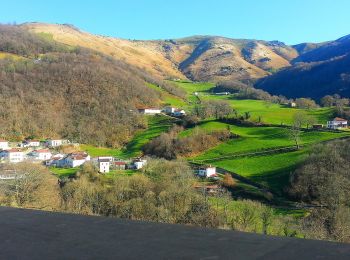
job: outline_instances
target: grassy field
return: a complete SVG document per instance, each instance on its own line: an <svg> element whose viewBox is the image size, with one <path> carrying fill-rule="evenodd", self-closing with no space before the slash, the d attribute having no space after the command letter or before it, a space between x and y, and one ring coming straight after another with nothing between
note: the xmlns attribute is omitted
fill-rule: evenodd
<svg viewBox="0 0 350 260"><path fill-rule="evenodd" d="M304 160L308 153L308 145L309 145L350 135L346 132L339 133L312 131L306 131L301 134L301 144L306 145L301 151L255 156L249 156L233 157L236 155L252 153L277 148L293 146L294 142L290 140L285 129L280 127L245 127L230 125L231 132L239 135L240 137L236 139L232 139L217 146L205 152L200 155L189 159L195 161L214 165L241 175L246 177L252 180L266 185L275 191L280 192L287 183L290 173ZM201 124L199 128L209 131L220 129L227 129L228 124L214 121L208 121ZM185 136L188 135L195 129L188 129L181 134Z"/></svg>
<svg viewBox="0 0 350 260"><path fill-rule="evenodd" d="M167 131L171 127L175 121L175 119L167 116L161 115L157 115L153 116L147 116L148 120L148 127L146 130L142 130L137 133L132 140L126 147L122 152L121 157L133 157L141 155L142 151L142 147L152 139L158 136L162 133Z"/></svg>
<svg viewBox="0 0 350 260"><path fill-rule="evenodd" d="M175 119L167 116L161 115L157 115L153 116L147 116L148 125L147 129L141 130L137 132L133 138L127 145L124 149L115 149L103 147L98 147L90 145L82 144L80 145L80 149L89 153L92 157L105 156L110 156L122 158L129 158L139 156L142 154L142 147L153 138L158 136L162 133L167 131L171 127L175 121Z"/></svg>
<svg viewBox="0 0 350 260"><path fill-rule="evenodd" d="M49 170L60 178L72 176L76 174L79 170L80 169L79 167L73 168L62 168L50 167Z"/></svg>
<svg viewBox="0 0 350 260"><path fill-rule="evenodd" d="M290 146L294 145L294 143L289 137L286 129L279 127L248 127L229 125L225 123L213 121L206 121L199 125L199 128L209 131L224 129L230 128L232 133L239 135L241 137L234 139L232 139L213 148L196 157L195 160L203 160L236 154L253 152L270 148L276 148ZM317 143L323 141L339 138L345 136L349 136L349 134L345 132L341 133L325 132L311 131L301 133L301 144L305 145ZM194 128L181 132L182 136L190 135Z"/></svg>
<svg viewBox="0 0 350 260"><path fill-rule="evenodd" d="M148 82L147 86L155 90L161 94L161 97L163 101L163 103L168 105L168 104L175 107L183 107L187 106L186 102L180 98L171 94L159 87L153 84L149 83Z"/></svg>
<svg viewBox="0 0 350 260"><path fill-rule="evenodd" d="M257 121L261 118L261 122L270 124L283 125L289 125L292 123L294 115L299 112L303 112L314 117L318 123L326 124L329 119L333 117L334 109L332 108L327 108L309 109L311 110L293 108L260 100L244 100L236 99L231 96L223 96L207 95L201 98L204 99L210 99L223 100L228 101L237 112L242 115L246 112L249 112L251 116L250 121Z"/></svg>
<svg viewBox="0 0 350 260"><path fill-rule="evenodd" d="M111 156L118 157L122 155L122 153L120 149L115 149L103 147L98 147L90 145L85 144L81 144L80 147L81 150L86 151L89 155L93 157L104 156Z"/></svg>
<svg viewBox="0 0 350 260"><path fill-rule="evenodd" d="M291 124L294 115L298 112L303 111L310 115L314 116L318 123L326 124L326 121L333 117L334 109L332 108L321 108L308 110L292 108L282 105L264 101L261 100L237 99L233 95L221 96L213 95L209 92L215 85L212 83L196 83L185 81L175 81L173 82L186 91L188 96L189 101L195 101L196 99L193 93L198 91L199 97L203 100L223 100L228 101L239 114L243 114L246 112L250 112L251 116L250 121L258 121L259 117L263 123L282 125L280 124Z"/></svg>

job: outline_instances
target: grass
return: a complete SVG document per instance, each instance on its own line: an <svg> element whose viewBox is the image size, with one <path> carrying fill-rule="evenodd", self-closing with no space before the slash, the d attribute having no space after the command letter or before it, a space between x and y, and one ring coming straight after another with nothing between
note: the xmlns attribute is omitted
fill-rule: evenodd
<svg viewBox="0 0 350 260"><path fill-rule="evenodd" d="M89 155L93 157L104 156L112 156L117 157L121 155L122 153L120 149L115 149L103 147L97 147L92 145L82 144L81 143L80 148L81 150L86 151Z"/></svg>
<svg viewBox="0 0 350 260"><path fill-rule="evenodd" d="M78 172L80 168L79 167L73 168L62 168L50 167L49 170L60 178L73 176Z"/></svg>
<svg viewBox="0 0 350 260"><path fill-rule="evenodd" d="M142 155L142 147L152 139L158 136L162 133L165 132L172 126L176 119L167 116L161 115L155 115L153 116L147 116L148 124L147 129L141 130L136 133L132 140L128 143L124 149L117 149L102 147L97 147L92 145L82 144L80 145L80 149L87 152L90 156L94 157L103 156L110 156L122 158L126 159L127 158L136 157Z"/></svg>
<svg viewBox="0 0 350 260"><path fill-rule="evenodd" d="M169 105L180 108L186 106L186 102L179 97L176 96L171 94L159 87L153 84L149 83L148 82L147 86L155 90L161 94L161 97L163 101L163 103Z"/></svg>
<svg viewBox="0 0 350 260"><path fill-rule="evenodd" d="M294 115L298 112L304 112L309 115L313 116L320 123L325 124L327 120L333 117L334 112L334 108L321 108L306 110L308 109L303 109L291 108L284 105L276 104L270 102L259 100L251 100L247 99L243 100L239 99L235 99L232 95L226 96L222 96L208 95L202 98L205 99L210 99L223 100L228 101L237 112L242 115L246 112L249 112L251 116L249 120L252 121L259 121L260 117L261 122L270 124L283 125L289 125L292 123Z"/></svg>
<svg viewBox="0 0 350 260"><path fill-rule="evenodd" d="M124 177L131 176L140 172L136 171L137 170L113 170L108 173L104 173L106 174L102 175L109 179L117 178L120 177Z"/></svg>
<svg viewBox="0 0 350 260"><path fill-rule="evenodd" d="M199 128L209 131L225 129L229 126L232 133L240 135L240 137L236 139L232 139L213 148L194 158L196 160L206 160L234 154L247 153L267 149L291 146L295 144L288 136L286 129L279 127L246 127L231 125L225 123L213 121L208 121L201 124ZM341 133L311 131L301 133L301 144L306 145L317 143L323 141L334 139L350 135L345 132ZM186 136L191 134L194 129L189 129L181 133L181 136Z"/></svg>
<svg viewBox="0 0 350 260"><path fill-rule="evenodd" d="M148 122L148 128L144 130L139 131L134 137L131 142L128 143L126 147L123 151L121 155L123 157L133 157L138 156L142 154L142 147L152 139L158 136L162 133L167 131L171 127L175 121L175 119L167 116L161 115L157 115L153 116L147 116Z"/></svg>
<svg viewBox="0 0 350 260"><path fill-rule="evenodd" d="M291 172L294 171L298 164L299 164L305 159L308 154L306 150L301 150L299 151L284 153L262 156L248 157L226 160L219 161L212 163L217 166L234 172L255 181L266 185L273 190L277 192L281 192L283 188L288 184L289 177Z"/></svg>
<svg viewBox="0 0 350 260"><path fill-rule="evenodd" d="M266 185L273 190L280 193L287 183L290 173L306 158L308 151L308 145L314 144L324 141L335 139L345 136L350 136L347 132L338 133L314 131L306 131L301 134L301 144L306 145L301 151L256 156L236 157L229 158L234 155L252 153L266 149L294 146L294 142L290 140L285 129L280 127L246 127L230 125L231 131L241 137L236 139L232 139L217 146L205 152L200 155L190 159L198 162L209 163L222 168L236 173L255 181ZM214 121L207 121L202 123L199 127L204 130L209 131L220 129L227 129L228 124ZM180 134L183 136L190 135L194 129L189 129Z"/></svg>

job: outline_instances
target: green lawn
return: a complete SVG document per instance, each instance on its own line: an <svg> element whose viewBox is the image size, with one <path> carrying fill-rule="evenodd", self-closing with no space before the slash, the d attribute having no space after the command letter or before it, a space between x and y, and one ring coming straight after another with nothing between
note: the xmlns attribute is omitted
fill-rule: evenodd
<svg viewBox="0 0 350 260"><path fill-rule="evenodd" d="M80 168L79 167L73 168L62 168L50 167L49 170L60 178L67 177L75 175Z"/></svg>

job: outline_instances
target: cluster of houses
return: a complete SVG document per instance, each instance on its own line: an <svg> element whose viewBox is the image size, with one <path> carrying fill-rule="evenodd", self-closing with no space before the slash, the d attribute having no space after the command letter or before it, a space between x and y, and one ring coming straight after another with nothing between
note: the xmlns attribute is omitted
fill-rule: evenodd
<svg viewBox="0 0 350 260"><path fill-rule="evenodd" d="M136 158L132 160L125 161L109 156L93 158L87 153L83 151L79 151L66 154L58 153L56 148L66 144L70 144L69 140L54 139L50 139L44 142L37 140L26 140L12 147L10 146L8 141L0 139L0 163L18 163L22 162L41 163L47 166L62 168L73 168L81 166L86 162L90 161L96 165L101 173L107 173L111 170L140 169L147 164L146 159L140 158Z"/></svg>
<svg viewBox="0 0 350 260"><path fill-rule="evenodd" d="M143 107L138 107L138 112L142 114L149 115L164 114L169 115L175 117L182 117L186 115L186 112L182 109L181 109L174 107L168 106L163 108L163 109L153 107L149 107L141 106Z"/></svg>

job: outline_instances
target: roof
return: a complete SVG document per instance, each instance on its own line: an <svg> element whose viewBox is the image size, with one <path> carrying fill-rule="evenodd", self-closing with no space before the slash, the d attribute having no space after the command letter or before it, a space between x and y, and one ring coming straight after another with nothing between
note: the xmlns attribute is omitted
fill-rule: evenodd
<svg viewBox="0 0 350 260"><path fill-rule="evenodd" d="M338 117L336 117L336 119L335 117L333 121L346 121L348 120Z"/></svg>
<svg viewBox="0 0 350 260"><path fill-rule="evenodd" d="M51 153L49 149L37 149L39 150L35 150L35 152L42 153Z"/></svg>
<svg viewBox="0 0 350 260"><path fill-rule="evenodd" d="M198 228L182 225L175 225L126 220L109 217L86 216L34 210L0 207L0 215L1 235L5 238L0 245L0 259L141 259L266 259L348 259L350 254L350 244L346 244L302 239L261 235L241 232L202 228Z"/></svg>
<svg viewBox="0 0 350 260"><path fill-rule="evenodd" d="M114 162L115 165L126 165L126 162L118 161Z"/></svg>
<svg viewBox="0 0 350 260"><path fill-rule="evenodd" d="M99 162L110 162L110 160L108 159L98 159Z"/></svg>
<svg viewBox="0 0 350 260"><path fill-rule="evenodd" d="M0 138L0 142L9 142L7 140L1 139Z"/></svg>

